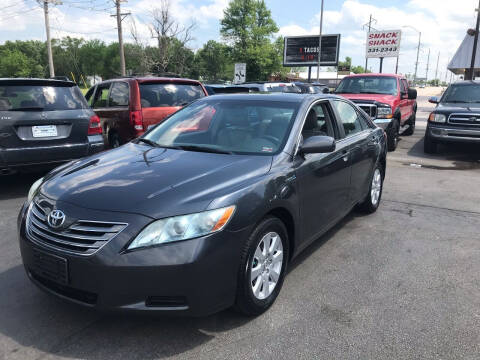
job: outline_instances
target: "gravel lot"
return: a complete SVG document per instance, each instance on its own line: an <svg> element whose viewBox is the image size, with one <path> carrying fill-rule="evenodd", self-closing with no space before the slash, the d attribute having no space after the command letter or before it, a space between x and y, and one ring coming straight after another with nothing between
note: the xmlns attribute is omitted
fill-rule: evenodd
<svg viewBox="0 0 480 360"><path fill-rule="evenodd" d="M402 138L397 151L389 155L383 202L378 212L370 216L353 213L310 247L292 264L280 295L272 309L258 318L243 318L228 310L206 318L167 318L98 313L62 302L41 292L28 281L22 266L16 236L16 218L29 186L39 174L0 178L0 332L0 359L49 359L53 358L124 359L251 359L478 359L480 352L480 150L472 147L442 148L438 156L426 156L423 152L423 134L430 105L420 96L417 130L415 136Z"/></svg>

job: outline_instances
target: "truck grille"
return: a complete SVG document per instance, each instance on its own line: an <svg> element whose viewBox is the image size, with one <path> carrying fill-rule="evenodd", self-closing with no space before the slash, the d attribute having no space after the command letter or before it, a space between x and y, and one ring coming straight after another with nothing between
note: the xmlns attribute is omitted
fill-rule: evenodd
<svg viewBox="0 0 480 360"><path fill-rule="evenodd" d="M449 115L449 117L448 122L452 124L461 125L476 126L480 126L480 114L456 113Z"/></svg>
<svg viewBox="0 0 480 360"><path fill-rule="evenodd" d="M77 220L68 227L61 229L54 229L49 226L47 221L48 211L35 202L32 202L28 211L26 225L26 229L28 237L32 242L63 251L80 255L92 255L125 228L128 224L124 223L104 222L100 221L82 220Z"/></svg>
<svg viewBox="0 0 480 360"><path fill-rule="evenodd" d="M356 104L359 107L364 111L373 119L375 119L377 115L377 105L376 105L372 103L361 103L353 100Z"/></svg>

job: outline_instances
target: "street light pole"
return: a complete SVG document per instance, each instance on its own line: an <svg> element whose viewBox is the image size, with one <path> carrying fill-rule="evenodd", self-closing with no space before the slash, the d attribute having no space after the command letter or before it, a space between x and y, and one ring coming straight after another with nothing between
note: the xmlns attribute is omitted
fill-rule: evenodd
<svg viewBox="0 0 480 360"><path fill-rule="evenodd" d="M323 18L324 0L321 0L321 10L320 17L319 36L318 56L317 79L317 83L319 82L320 68L321 62L321 58L322 38L322 34Z"/></svg>
<svg viewBox="0 0 480 360"><path fill-rule="evenodd" d="M419 58L419 54L421 43L421 32L419 32L419 39L417 49L417 53L415 67L414 80L414 84L416 84L417 80L417 73Z"/></svg>

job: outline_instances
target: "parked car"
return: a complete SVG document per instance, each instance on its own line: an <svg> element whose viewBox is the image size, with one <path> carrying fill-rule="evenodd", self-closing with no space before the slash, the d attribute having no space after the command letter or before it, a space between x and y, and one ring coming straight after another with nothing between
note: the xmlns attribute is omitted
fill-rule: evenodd
<svg viewBox="0 0 480 360"><path fill-rule="evenodd" d="M302 94L303 93L313 94L322 93L329 93L329 91L328 86L309 83L299 82L295 82L294 85L300 89Z"/></svg>
<svg viewBox="0 0 480 360"><path fill-rule="evenodd" d="M214 84L204 84L204 87L209 95L223 94L240 93L249 93L251 88L245 87L232 85Z"/></svg>
<svg viewBox="0 0 480 360"><path fill-rule="evenodd" d="M87 100L100 119L106 143L113 148L117 147L141 135L151 127L159 123L168 116L194 100L206 96L207 92L201 83L195 80L176 78L133 77L108 80L100 83L91 88L86 95Z"/></svg>
<svg viewBox="0 0 480 360"><path fill-rule="evenodd" d="M104 146L99 119L89 107L79 89L73 82L48 79L17 79L0 79L0 174L8 174L21 170L31 170L40 167L50 166L86 156L102 150Z"/></svg>
<svg viewBox="0 0 480 360"><path fill-rule="evenodd" d="M301 89L297 87L294 83L284 82L251 82L247 83L244 83L237 86L251 88L251 91L264 92L271 92L294 93L302 93Z"/></svg>
<svg viewBox="0 0 480 360"><path fill-rule="evenodd" d="M450 85L443 94L440 99L436 97L429 98L429 102L437 104L435 110L430 114L425 132L424 145L424 151L427 153L436 153L438 148L439 143L451 144L458 143L473 143L480 144L480 82L476 81L461 81Z"/></svg>
<svg viewBox="0 0 480 360"><path fill-rule="evenodd" d="M373 74L369 73L346 76L340 83L335 91L335 93L349 99L355 103L374 119L375 123L386 131L388 138L388 150L393 151L396 149L401 130L403 135L409 136L413 134L415 129L417 105L416 101L417 93L415 89L409 87L408 81L404 76L395 74Z"/></svg>
<svg viewBox="0 0 480 360"><path fill-rule="evenodd" d="M234 305L244 314L260 314L272 305L280 291L288 263L310 244L357 206L369 213L376 211L380 202L386 166L386 140L384 132L347 99L329 95L277 94L232 94L207 97L187 106L141 137L121 147L59 168L33 184L19 217L20 250L28 277L44 290L77 303L99 308L206 315Z"/></svg>

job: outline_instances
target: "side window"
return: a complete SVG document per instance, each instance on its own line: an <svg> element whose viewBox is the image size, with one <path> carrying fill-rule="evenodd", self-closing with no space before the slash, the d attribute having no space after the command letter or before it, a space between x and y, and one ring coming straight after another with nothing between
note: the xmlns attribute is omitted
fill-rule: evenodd
<svg viewBox="0 0 480 360"><path fill-rule="evenodd" d="M310 109L305 121L302 131L302 135L304 140L312 136L328 136L335 137L333 128L326 102L315 105Z"/></svg>
<svg viewBox="0 0 480 360"><path fill-rule="evenodd" d="M402 93L403 91L406 95L408 92L409 87L407 81L403 79L401 82L403 86L401 87L405 89L404 91L402 88Z"/></svg>
<svg viewBox="0 0 480 360"><path fill-rule="evenodd" d="M125 82L114 82L111 89L110 93L109 102L109 107L117 107L128 106L129 102L129 85Z"/></svg>
<svg viewBox="0 0 480 360"><path fill-rule="evenodd" d="M95 94L95 97L93 101L93 108L102 108L107 107L108 91L109 93L110 84L108 83L106 84L97 86L97 90Z"/></svg>
<svg viewBox="0 0 480 360"><path fill-rule="evenodd" d="M92 107L93 101L93 95L96 87L94 86L90 88L86 94L85 97L89 106Z"/></svg>
<svg viewBox="0 0 480 360"><path fill-rule="evenodd" d="M365 128L362 125L362 121L356 110L353 106L346 102L339 100L334 100L333 103L336 109L341 122L343 126L345 132L345 136L347 137L360 132ZM365 126L366 129L366 123Z"/></svg>

